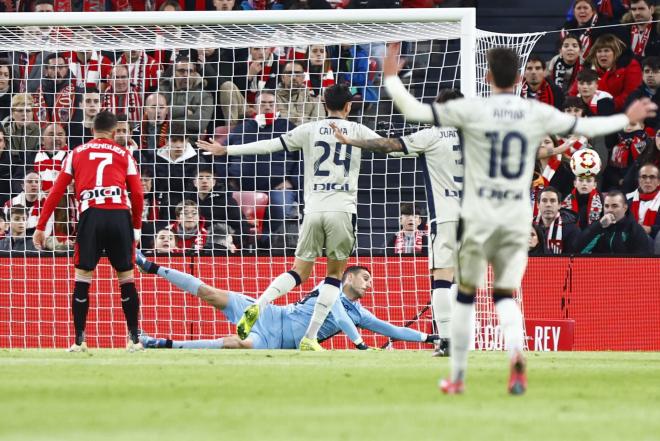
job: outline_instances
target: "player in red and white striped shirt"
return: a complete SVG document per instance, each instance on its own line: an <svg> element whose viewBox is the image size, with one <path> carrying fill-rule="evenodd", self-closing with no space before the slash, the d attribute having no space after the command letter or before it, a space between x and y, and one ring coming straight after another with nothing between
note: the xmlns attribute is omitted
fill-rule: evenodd
<svg viewBox="0 0 660 441"><path fill-rule="evenodd" d="M112 112L102 111L94 119L93 140L76 148L68 155L44 205L33 238L35 246L39 249L43 248L45 237L43 229L69 184L73 180L79 216L74 258L76 276L72 304L76 339L69 352L83 352L87 350L84 331L89 304L88 294L94 270L104 250L118 276L121 292L122 306L126 319L130 337L126 348L131 352L142 348L138 338L138 324L139 300L133 277L134 255L134 240L138 240L142 223L143 195L139 172L135 160L127 149L113 141L118 119Z"/></svg>

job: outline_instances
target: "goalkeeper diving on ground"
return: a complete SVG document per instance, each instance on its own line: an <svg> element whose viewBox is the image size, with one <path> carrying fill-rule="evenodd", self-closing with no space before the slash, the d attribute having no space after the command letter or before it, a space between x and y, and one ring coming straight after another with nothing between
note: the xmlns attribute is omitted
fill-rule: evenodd
<svg viewBox="0 0 660 441"><path fill-rule="evenodd" d="M210 349L297 349L300 342L310 322L319 293L320 285L299 301L285 306L267 305L246 339L242 340L236 335L208 340L193 340L181 341L153 337L142 333L140 340L145 348ZM350 266L343 272L340 298L334 304L329 314L319 330L319 341L329 339L343 330L358 349L369 349L360 336L357 327L397 340L434 344L440 337L420 332L406 327L398 327L379 319L360 304L360 300L372 286L372 277L368 269L362 266ZM254 303L254 299L242 294L209 286L194 276L148 261L144 255L138 251L135 262L144 272L161 276L177 287L197 297L222 312L229 322L235 325L240 319L246 307Z"/></svg>

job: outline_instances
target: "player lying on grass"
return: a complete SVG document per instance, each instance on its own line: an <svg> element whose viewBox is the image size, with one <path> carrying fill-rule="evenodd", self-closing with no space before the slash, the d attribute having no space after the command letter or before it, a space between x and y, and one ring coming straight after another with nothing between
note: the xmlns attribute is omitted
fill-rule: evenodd
<svg viewBox="0 0 660 441"><path fill-rule="evenodd" d="M319 286L298 302L284 306L268 305L261 311L260 318L252 328L247 338L242 340L236 335L210 340L177 341L153 337L143 334L140 340L146 348L215 349L297 349L310 321L319 295ZM351 266L343 273L340 299L335 303L319 331L319 340L323 341L330 338L344 329L358 349L368 349L357 330L356 325L392 339L433 344L438 339L438 335L430 335L405 327L398 327L379 319L360 304L360 300L371 287L372 278L368 268L361 266ZM212 287L191 275L161 266L147 260L139 251L135 262L145 272L161 276L177 287L196 296L222 312L230 323L237 324L246 307L254 303L254 299L245 295Z"/></svg>

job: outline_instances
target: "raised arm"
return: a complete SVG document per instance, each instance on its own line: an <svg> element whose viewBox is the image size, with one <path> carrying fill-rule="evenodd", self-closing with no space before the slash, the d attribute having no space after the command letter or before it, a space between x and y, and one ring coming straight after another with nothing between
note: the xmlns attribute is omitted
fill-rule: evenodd
<svg viewBox="0 0 660 441"><path fill-rule="evenodd" d="M231 156L250 155L268 154L279 151L284 150L285 147L280 137L271 139L258 141L247 144L224 146L215 141L208 141L200 140L196 143L199 148L206 152L203 154L218 155L227 155Z"/></svg>
<svg viewBox="0 0 660 441"><path fill-rule="evenodd" d="M404 151L401 141L397 138L384 138L358 139L350 138L344 135L338 126L334 123L330 123L331 126L338 141L344 144L349 144L358 147L362 149L386 154L391 152Z"/></svg>
<svg viewBox="0 0 660 441"><path fill-rule="evenodd" d="M410 120L425 123L434 123L435 121L432 106L420 102L405 89L405 87L397 75L399 67L398 59L400 48L400 43L390 43L387 47L386 55L384 59L383 72L385 78L384 83L386 88L396 107Z"/></svg>

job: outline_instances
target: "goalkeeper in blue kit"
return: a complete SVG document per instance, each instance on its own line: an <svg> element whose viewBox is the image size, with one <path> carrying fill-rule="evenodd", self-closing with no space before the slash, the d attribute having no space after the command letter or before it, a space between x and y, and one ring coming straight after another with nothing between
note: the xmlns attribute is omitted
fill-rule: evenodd
<svg viewBox="0 0 660 441"><path fill-rule="evenodd" d="M181 341L152 337L142 333L140 339L145 348L214 349L297 349L300 342L310 322L319 293L319 285L300 301L285 306L269 305L260 313L260 317L246 339L242 340L236 335L210 340L193 340ZM405 327L398 327L379 319L360 304L360 300L371 287L372 278L368 268L361 266L351 266L343 273L340 297L319 330L319 341L325 340L341 332L345 333L358 349L369 349L362 339L357 327L397 340L434 344L438 339L438 335L430 335ZM254 299L245 295L212 287L203 283L200 279L185 273L158 265L148 260L138 251L136 262L143 272L159 275L182 290L194 295L222 312L230 323L236 324L240 319L246 307L254 303Z"/></svg>

